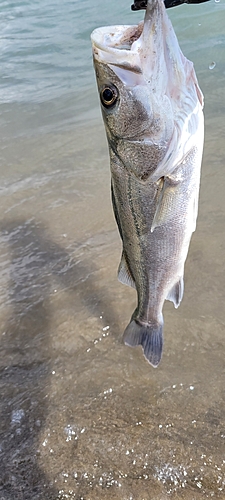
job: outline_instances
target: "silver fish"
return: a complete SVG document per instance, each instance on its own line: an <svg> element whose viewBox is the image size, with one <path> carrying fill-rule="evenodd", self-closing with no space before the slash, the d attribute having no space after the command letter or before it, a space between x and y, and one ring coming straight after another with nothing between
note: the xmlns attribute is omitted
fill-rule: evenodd
<svg viewBox="0 0 225 500"><path fill-rule="evenodd" d="M196 226L204 130L203 119L203 96L198 84L193 65L182 53L172 26L166 12L163 0L148 0L144 22L136 26L115 26L96 29L91 35L95 70L109 148L112 183L112 203L123 246L122 256L118 273L118 280L137 289L138 303L123 336L125 344L133 347L142 345L145 357L152 366L157 367L162 356L163 338L163 319L162 310L165 299L172 301L177 309L182 299L184 286L183 281L184 266L192 233Z"/></svg>

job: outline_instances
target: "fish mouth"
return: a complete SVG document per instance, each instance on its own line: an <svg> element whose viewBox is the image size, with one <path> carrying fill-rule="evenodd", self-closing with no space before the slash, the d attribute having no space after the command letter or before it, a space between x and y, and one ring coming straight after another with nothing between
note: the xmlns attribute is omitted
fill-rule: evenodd
<svg viewBox="0 0 225 500"><path fill-rule="evenodd" d="M133 45L140 37L142 33L144 24L143 21L138 25L107 26L95 29L91 35L94 59L95 59L100 63L111 64L117 67L137 73L142 73L141 66L138 55L135 51L132 50Z"/></svg>
<svg viewBox="0 0 225 500"><path fill-rule="evenodd" d="M135 73L142 73L147 82L152 79L152 75L158 78L160 66L164 63L164 24L165 8L163 0L148 0L144 21L136 25L107 26L95 29L91 35L94 57L99 63L111 64L124 70L129 70Z"/></svg>
<svg viewBox="0 0 225 500"><path fill-rule="evenodd" d="M108 52L111 52L111 50L115 50L122 51L120 50L130 51L134 42L139 39L141 35L143 30L144 23L143 21L136 25L122 25L108 26L95 29L91 35L91 38L95 48Z"/></svg>
<svg viewBox="0 0 225 500"><path fill-rule="evenodd" d="M92 42L95 48L109 53L112 51L123 51L128 52L134 49L134 45L141 37L143 33L147 31L148 36L150 31L156 31L158 12L162 6L164 7L163 0L148 0L146 10L144 22L143 20L137 25L121 25L107 26L95 29L91 35Z"/></svg>

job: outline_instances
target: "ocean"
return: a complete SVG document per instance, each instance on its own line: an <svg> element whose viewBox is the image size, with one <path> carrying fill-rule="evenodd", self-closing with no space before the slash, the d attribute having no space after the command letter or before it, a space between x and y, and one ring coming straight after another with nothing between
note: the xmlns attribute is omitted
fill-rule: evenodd
<svg viewBox="0 0 225 500"><path fill-rule="evenodd" d="M225 215L223 167L225 160L225 0L211 1L198 5L182 5L168 11L183 52L193 62L205 100L205 138L197 229L192 239L185 269L185 290L183 302L176 312L168 302L164 306L165 340L163 359L157 370L152 369L144 360L141 350L124 347L121 338L136 304L135 292L117 282L117 268L120 260L121 244L111 208L109 158L92 63L90 35L95 27L118 24L137 24L143 17L143 11L130 11L131 1L89 0L57 0L0 1L0 205L1 209L0 236L0 459L0 500L63 500L67 498L83 500L147 500L225 498L224 422L225 406L225 369L224 362L225 344L224 279Z"/></svg>

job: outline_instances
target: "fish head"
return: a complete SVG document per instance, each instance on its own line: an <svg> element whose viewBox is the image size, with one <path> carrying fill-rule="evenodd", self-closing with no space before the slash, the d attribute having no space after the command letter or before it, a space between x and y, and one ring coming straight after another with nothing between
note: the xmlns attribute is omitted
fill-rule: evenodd
<svg viewBox="0 0 225 500"><path fill-rule="evenodd" d="M154 141L162 139L166 134L166 128L169 122L168 113L170 110L169 101L164 98L164 106L162 110L159 110L157 100L154 95L145 83L142 75L138 68L128 66L124 64L120 66L102 63L95 60L95 67L102 112L108 136L115 141L116 139L129 140L143 140L154 136Z"/></svg>
<svg viewBox="0 0 225 500"><path fill-rule="evenodd" d="M166 13L163 0L148 0L144 22L134 26L115 26L98 28L91 34L95 70L101 105L109 146L125 165L141 178L146 179L153 171L157 171L161 176L162 165L167 164L171 160L171 156L182 157L186 152L184 145L192 134L197 124L193 122L192 131L189 118L195 107L202 104L201 100L202 96L194 72L192 63L185 58L181 51L171 24ZM146 163L150 158L151 164L146 170ZM181 129L183 135L181 140L179 136ZM186 133L184 140L184 128Z"/></svg>

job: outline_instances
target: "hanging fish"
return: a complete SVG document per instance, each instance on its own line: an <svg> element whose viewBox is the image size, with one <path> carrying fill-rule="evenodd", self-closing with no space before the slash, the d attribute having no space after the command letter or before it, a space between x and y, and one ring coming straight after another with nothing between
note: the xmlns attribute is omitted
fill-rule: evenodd
<svg viewBox="0 0 225 500"><path fill-rule="evenodd" d="M115 26L96 29L91 35L95 70L109 149L112 183L112 203L123 247L118 277L121 282L137 289L137 306L123 336L125 344L133 347L142 345L145 357L152 366L156 367L161 360L163 344L163 319L162 310L165 299L172 301L177 309L181 301L184 289L183 280L184 266L192 233L196 226L203 140L203 96L198 84L192 62L186 59L182 53L171 23L167 15L163 0L148 0L144 22L136 26Z"/></svg>

